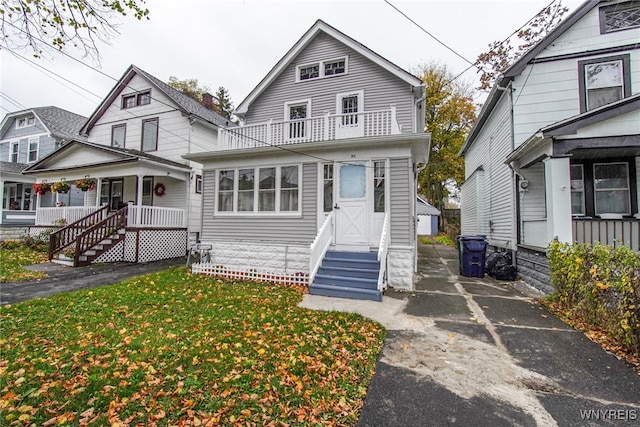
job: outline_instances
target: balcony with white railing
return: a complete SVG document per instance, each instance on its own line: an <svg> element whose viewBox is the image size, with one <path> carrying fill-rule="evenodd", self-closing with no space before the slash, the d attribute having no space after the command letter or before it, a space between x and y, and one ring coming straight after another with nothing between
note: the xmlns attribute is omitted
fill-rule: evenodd
<svg viewBox="0 0 640 427"><path fill-rule="evenodd" d="M389 109L349 114L326 114L322 116L302 119L277 121L271 120L269 122L242 126L220 130L219 139L220 149L224 150L254 148L312 142L329 141L350 138L384 136L400 134L401 130L397 120L395 106L391 106Z"/></svg>

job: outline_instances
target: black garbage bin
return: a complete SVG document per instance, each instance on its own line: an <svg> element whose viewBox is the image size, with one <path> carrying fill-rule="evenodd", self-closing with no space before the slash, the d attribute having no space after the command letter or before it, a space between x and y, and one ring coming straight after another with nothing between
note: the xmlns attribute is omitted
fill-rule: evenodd
<svg viewBox="0 0 640 427"><path fill-rule="evenodd" d="M467 277L476 277L483 278L485 274L485 260L487 245L486 236L480 235L475 235L471 236L459 236L457 242L459 254L460 270L460 275Z"/></svg>

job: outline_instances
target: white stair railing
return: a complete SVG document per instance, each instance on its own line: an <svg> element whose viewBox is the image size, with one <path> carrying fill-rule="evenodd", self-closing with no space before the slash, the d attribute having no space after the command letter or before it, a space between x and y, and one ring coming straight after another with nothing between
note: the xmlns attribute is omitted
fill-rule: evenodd
<svg viewBox="0 0 640 427"><path fill-rule="evenodd" d="M309 285L311 285L326 253L331 244L334 231L334 212L332 211L328 215L313 242L310 246L310 257L309 280Z"/></svg>
<svg viewBox="0 0 640 427"><path fill-rule="evenodd" d="M383 227L378 251L377 259L380 263L380 267L378 279L378 290L383 291L386 286L387 260L388 249L390 240L390 224L389 214L388 211L385 215Z"/></svg>

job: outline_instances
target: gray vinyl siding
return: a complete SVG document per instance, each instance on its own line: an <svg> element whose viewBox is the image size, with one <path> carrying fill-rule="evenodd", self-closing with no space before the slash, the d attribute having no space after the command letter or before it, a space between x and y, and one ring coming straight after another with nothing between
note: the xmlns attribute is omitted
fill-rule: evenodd
<svg viewBox="0 0 640 427"><path fill-rule="evenodd" d="M405 158L400 159L390 159L390 166L389 170L390 182L390 221L391 245L398 246L408 246L413 244L413 224L410 203L415 202L415 195L411 195L412 169L411 159Z"/></svg>
<svg viewBox="0 0 640 427"><path fill-rule="evenodd" d="M215 171L204 171L203 180L203 211L201 240L206 241L242 240L257 241L288 242L302 242L311 244L317 233L316 223L317 219L317 163L304 163L302 167L302 185L300 198L302 217L278 216L269 217L259 216L230 216L214 215L215 197Z"/></svg>
<svg viewBox="0 0 640 427"><path fill-rule="evenodd" d="M364 111L389 109L392 104L396 104L398 120L404 134L413 132L412 127L413 98L410 85L328 35L321 32L308 45L251 105L246 115L246 124L262 123L271 120L284 120L284 106L287 102L311 99L311 116L320 117L327 112L336 114L336 94L359 90L364 90ZM348 65L347 74L325 78L296 82L296 66L312 63L319 61L336 59L348 55Z"/></svg>
<svg viewBox="0 0 640 427"><path fill-rule="evenodd" d="M36 118L34 126L29 126L22 128L16 130L15 119L7 126L8 128L4 135L2 135L2 140L8 139L12 139L23 138L30 135L43 133L48 132L44 125Z"/></svg>
<svg viewBox="0 0 640 427"><path fill-rule="evenodd" d="M28 163L28 149L29 139L28 137L1 143L0 146L0 161L9 161L10 146L14 142L19 141L19 148L18 163ZM39 160L55 150L56 146L56 139L45 135L39 137L38 160Z"/></svg>

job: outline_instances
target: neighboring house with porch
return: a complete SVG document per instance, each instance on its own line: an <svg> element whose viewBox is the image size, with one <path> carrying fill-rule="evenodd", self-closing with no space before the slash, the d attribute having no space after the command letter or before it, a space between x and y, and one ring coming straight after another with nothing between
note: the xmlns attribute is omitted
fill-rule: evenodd
<svg viewBox="0 0 640 427"><path fill-rule="evenodd" d="M636 251L640 251L640 184L640 1L586 1L548 35L508 69L493 88L461 152L465 159L466 180L462 188L462 234L486 234L491 246L515 252L519 275L532 284L548 291L550 287L545 270L545 247L554 239L565 242L600 242L604 244L624 244Z"/></svg>
<svg viewBox="0 0 640 427"><path fill-rule="evenodd" d="M115 235L108 247L104 245L97 250L84 240L74 255L75 262L132 261L139 262L185 255L188 237L196 240L199 229L202 192L201 165L181 158L184 154L215 150L220 126L230 126L228 120L132 64L79 131L88 141L71 141L59 150L28 167L24 173L38 181L70 183L70 192L82 196L81 206L36 207L36 225L42 227L50 226L62 217L68 225L88 215L94 215L82 223L69 227L76 232L60 231L65 237L57 243L53 256L60 258L59 251L70 255L71 246L88 227L104 222L105 229L114 227L107 223L117 221L122 235ZM82 191L76 184L79 179L94 184ZM56 192L57 199L64 196Z"/></svg>
<svg viewBox="0 0 640 427"><path fill-rule="evenodd" d="M194 271L238 277L263 279L291 283L310 284L310 293L380 300L386 284L411 290L416 266L416 178L419 168L427 162L430 138L424 131L424 87L420 79L401 69L358 42L319 19L285 55L239 105L236 112L243 125L220 131L218 150L185 156L204 165L204 192L201 239L212 245L212 262L194 265Z"/></svg>
<svg viewBox="0 0 640 427"><path fill-rule="evenodd" d="M21 174L24 169L60 147L70 140L79 138L79 131L86 121L86 117L71 112L54 106L47 106L27 109L6 114L0 125L0 191L2 191L2 214L0 218L0 238L17 237L25 234L29 226L35 224L36 193L32 191L32 185L35 181L33 177ZM53 199L48 195L40 202L45 206L53 206Z"/></svg>

